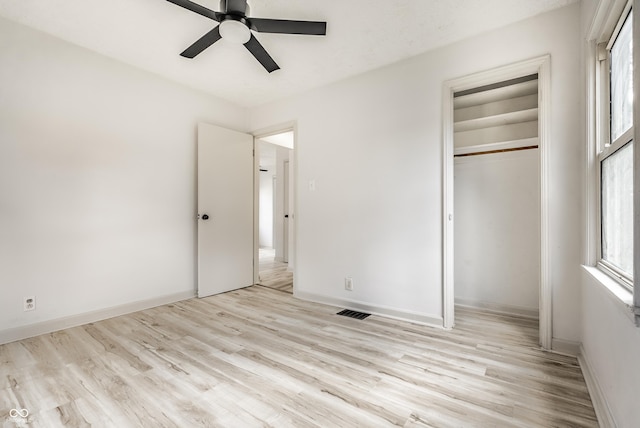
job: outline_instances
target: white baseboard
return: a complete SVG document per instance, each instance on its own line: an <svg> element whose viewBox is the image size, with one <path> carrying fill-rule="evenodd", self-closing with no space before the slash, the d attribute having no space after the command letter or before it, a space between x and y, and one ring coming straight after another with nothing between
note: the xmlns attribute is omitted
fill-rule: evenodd
<svg viewBox="0 0 640 428"><path fill-rule="evenodd" d="M194 292L188 291L125 304L103 309L55 319L27 325L3 330L0 331L0 344L3 344L56 331L106 319L167 304L173 303L195 297Z"/></svg>
<svg viewBox="0 0 640 428"><path fill-rule="evenodd" d="M488 310L494 312L512 315L516 315L525 317L539 319L539 310L536 308L530 308L489 302L459 298L455 298L455 304L457 305L470 307Z"/></svg>
<svg viewBox="0 0 640 428"><path fill-rule="evenodd" d="M551 351L555 353L576 357L579 355L580 351L581 344L578 342L570 341L561 339L553 338L552 343Z"/></svg>
<svg viewBox="0 0 640 428"><path fill-rule="evenodd" d="M600 427L605 428L615 428L616 424L611 412L605 396L593 371L582 346L580 346L580 351L578 354L578 359L593 405Z"/></svg>
<svg viewBox="0 0 640 428"><path fill-rule="evenodd" d="M443 317L426 315L422 314L369 304L361 302L337 298L294 290L294 297L304 300L333 306L344 309L354 310L404 321L442 329L443 327Z"/></svg>

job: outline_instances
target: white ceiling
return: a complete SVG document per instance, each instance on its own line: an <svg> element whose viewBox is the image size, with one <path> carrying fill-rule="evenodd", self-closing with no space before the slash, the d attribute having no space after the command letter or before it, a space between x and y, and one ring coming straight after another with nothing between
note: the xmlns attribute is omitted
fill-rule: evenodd
<svg viewBox="0 0 640 428"><path fill-rule="evenodd" d="M94 51L247 107L254 106L289 96L404 59L467 37L573 3L579 0L385 0L250 0L251 16L267 18L328 21L327 37L262 34L255 35L282 69L269 75L244 47L221 40L193 60L183 58L178 54L218 23L163 0L0 0L0 16L22 23ZM219 10L219 0L197 0L196 2L213 10Z"/></svg>

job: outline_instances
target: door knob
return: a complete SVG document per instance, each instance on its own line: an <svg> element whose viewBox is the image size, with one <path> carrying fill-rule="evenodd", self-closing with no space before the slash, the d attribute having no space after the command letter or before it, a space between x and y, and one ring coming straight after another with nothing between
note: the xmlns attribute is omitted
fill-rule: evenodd
<svg viewBox="0 0 640 428"><path fill-rule="evenodd" d="M208 220L209 218L208 214L204 214L203 216L202 214L202 219L204 220Z"/></svg>

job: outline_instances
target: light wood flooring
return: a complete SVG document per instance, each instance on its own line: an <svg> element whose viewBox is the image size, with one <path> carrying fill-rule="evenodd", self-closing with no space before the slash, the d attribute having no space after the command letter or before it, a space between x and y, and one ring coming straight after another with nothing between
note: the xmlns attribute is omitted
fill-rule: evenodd
<svg viewBox="0 0 640 428"><path fill-rule="evenodd" d="M374 316L361 321L335 315L337 308L300 301L281 291L256 286L203 299L192 299L0 346L0 426L71 427L326 427L597 427L595 415L577 359L540 351L537 346L537 328L534 320L461 308L457 309L457 326L452 332ZM29 410L27 419L9 417L13 408Z"/></svg>
<svg viewBox="0 0 640 428"><path fill-rule="evenodd" d="M292 294L293 292L293 273L287 269L289 264L275 261L275 251L268 249L260 249L259 258L259 285L271 288Z"/></svg>

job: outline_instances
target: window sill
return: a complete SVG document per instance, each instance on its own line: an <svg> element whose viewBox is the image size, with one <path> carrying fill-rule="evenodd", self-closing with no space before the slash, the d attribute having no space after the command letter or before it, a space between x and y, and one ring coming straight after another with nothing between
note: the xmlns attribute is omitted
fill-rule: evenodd
<svg viewBox="0 0 640 428"><path fill-rule="evenodd" d="M611 299L627 316L631 322L639 326L636 322L634 312L633 295L631 292L605 273L596 267L582 265L583 269L598 283L604 287L608 292L607 294Z"/></svg>

